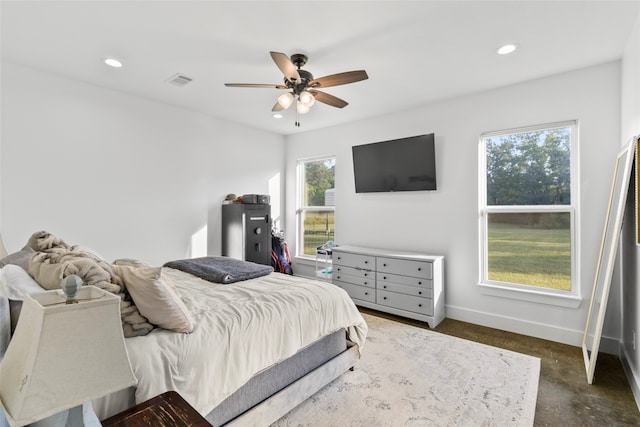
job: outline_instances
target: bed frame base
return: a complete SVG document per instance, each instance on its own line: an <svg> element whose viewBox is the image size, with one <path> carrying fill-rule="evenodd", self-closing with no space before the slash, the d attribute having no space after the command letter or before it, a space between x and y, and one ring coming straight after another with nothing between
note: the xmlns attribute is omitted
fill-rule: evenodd
<svg viewBox="0 0 640 427"><path fill-rule="evenodd" d="M347 350L343 352L265 400L227 423L224 427L237 427L251 425L269 426L331 382L347 371L353 368L359 357L358 346L349 343Z"/></svg>

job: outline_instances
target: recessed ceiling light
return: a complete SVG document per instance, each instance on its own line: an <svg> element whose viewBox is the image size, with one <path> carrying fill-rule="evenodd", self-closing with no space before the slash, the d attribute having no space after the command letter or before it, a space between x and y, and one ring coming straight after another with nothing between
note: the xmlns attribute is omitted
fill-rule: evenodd
<svg viewBox="0 0 640 427"><path fill-rule="evenodd" d="M497 53L501 55L504 55L509 54L515 51L518 47L518 45L514 43L510 43L512 44L506 44L497 49Z"/></svg>
<svg viewBox="0 0 640 427"><path fill-rule="evenodd" d="M275 113L274 115L273 113L273 118L279 119L283 118L283 115L279 113Z"/></svg>
<svg viewBox="0 0 640 427"><path fill-rule="evenodd" d="M122 67L123 64L118 60L114 58L108 58L104 59L105 64L106 64L112 67L118 68Z"/></svg>

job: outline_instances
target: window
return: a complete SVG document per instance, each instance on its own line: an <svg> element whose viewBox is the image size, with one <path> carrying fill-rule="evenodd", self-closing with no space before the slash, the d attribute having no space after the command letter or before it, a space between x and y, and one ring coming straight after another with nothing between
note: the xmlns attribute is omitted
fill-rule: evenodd
<svg viewBox="0 0 640 427"><path fill-rule="evenodd" d="M334 229L335 207L334 203L335 181L335 156L308 160L300 160L297 164L298 205L297 214L297 256L315 256L316 248L330 240L334 240Z"/></svg>
<svg viewBox="0 0 640 427"><path fill-rule="evenodd" d="M577 247L575 243L577 179L575 160L577 148L576 121L482 134L480 144L480 206L481 284L529 291L533 290L568 295L577 293L576 279Z"/></svg>

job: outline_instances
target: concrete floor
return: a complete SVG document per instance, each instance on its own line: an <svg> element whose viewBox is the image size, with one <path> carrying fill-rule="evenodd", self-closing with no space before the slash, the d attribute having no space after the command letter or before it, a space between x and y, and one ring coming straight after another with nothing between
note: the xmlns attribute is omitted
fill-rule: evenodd
<svg viewBox="0 0 640 427"><path fill-rule="evenodd" d="M494 329L445 318L434 330L446 334L541 358L541 369L534 426L640 426L640 414L620 361L616 356L600 353L598 357L593 385L588 385L581 348ZM428 328L427 324L367 309L360 308L365 312L421 327Z"/></svg>

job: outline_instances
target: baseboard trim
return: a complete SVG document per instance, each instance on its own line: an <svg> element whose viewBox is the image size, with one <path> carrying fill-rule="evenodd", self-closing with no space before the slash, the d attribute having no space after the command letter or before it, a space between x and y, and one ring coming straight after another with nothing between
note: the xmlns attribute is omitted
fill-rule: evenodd
<svg viewBox="0 0 640 427"><path fill-rule="evenodd" d="M581 347L584 333L582 330L574 330L536 322L474 310L448 305L446 305L445 317L484 326L507 331L542 339L558 342L578 347ZM602 352L620 356L619 340L607 337L603 337L601 340L599 351Z"/></svg>
<svg viewBox="0 0 640 427"><path fill-rule="evenodd" d="M629 358L621 341L619 345L619 350L620 358L624 371L630 386L637 406L640 411L640 383L637 376L629 362Z"/></svg>

